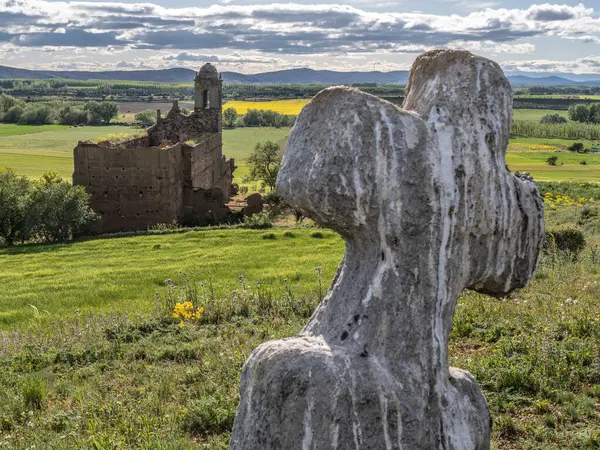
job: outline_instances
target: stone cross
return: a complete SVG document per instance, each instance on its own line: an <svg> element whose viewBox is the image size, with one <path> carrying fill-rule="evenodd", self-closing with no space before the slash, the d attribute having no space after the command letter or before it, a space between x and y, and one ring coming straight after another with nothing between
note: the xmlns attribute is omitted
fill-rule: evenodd
<svg viewBox="0 0 600 450"><path fill-rule="evenodd" d="M512 90L498 64L462 51L432 51L419 56L413 65L403 111L387 102L356 90L338 87L323 90L303 109L289 138L276 187L285 200L323 226L337 231L346 241L346 252L328 293L300 334L291 338L265 343L254 351L244 366L240 385L241 399L229 447L234 450L331 449L489 449L491 415L477 381L468 372L448 366L448 343L457 299L465 287L491 295L504 295L529 283L535 269L543 233L543 205L535 184L528 178L517 178L506 169L505 154L511 128Z"/></svg>

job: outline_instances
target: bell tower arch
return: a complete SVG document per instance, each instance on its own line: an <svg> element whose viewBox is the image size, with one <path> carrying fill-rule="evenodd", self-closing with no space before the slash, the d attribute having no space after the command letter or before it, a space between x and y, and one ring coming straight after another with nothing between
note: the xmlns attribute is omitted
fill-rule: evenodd
<svg viewBox="0 0 600 450"><path fill-rule="evenodd" d="M216 68L211 63L206 63L197 74L195 80L195 101L194 114L200 117L207 119L207 123L216 125L216 129L210 131L220 132L222 120L221 118L222 98L222 79Z"/></svg>

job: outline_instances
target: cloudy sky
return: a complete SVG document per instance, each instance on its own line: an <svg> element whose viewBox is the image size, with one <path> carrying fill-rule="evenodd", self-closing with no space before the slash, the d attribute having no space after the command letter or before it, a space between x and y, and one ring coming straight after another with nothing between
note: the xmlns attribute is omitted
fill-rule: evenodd
<svg viewBox="0 0 600 450"><path fill-rule="evenodd" d="M248 73L298 67L338 70L391 70L408 68L418 53L433 48L461 48L497 60L508 71L550 71L584 73L600 73L600 1L547 3L536 3L526 0L348 0L339 3L323 0L295 0L291 3L268 3L263 0L156 0L150 3L123 0L118 3L92 0L67 2L47 0L0 0L0 64L26 68L103 70L114 69L185 67L195 68L205 61L215 62L220 70L230 70Z"/></svg>

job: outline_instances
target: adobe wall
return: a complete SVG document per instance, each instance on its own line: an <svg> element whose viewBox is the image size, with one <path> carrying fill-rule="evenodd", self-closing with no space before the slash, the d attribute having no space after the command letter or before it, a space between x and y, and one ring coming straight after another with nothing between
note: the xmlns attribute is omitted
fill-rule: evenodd
<svg viewBox="0 0 600 450"><path fill-rule="evenodd" d="M183 155L181 143L166 149L155 147L129 148L108 148L97 144L81 143L74 150L75 171L73 175L73 184L84 185L91 194L91 208L102 215L103 231L108 232L146 228L161 223L169 223L179 221L183 207Z"/></svg>
<svg viewBox="0 0 600 450"><path fill-rule="evenodd" d="M194 216L204 216L211 210L219 220L225 219L228 209L224 207L231 192L233 173L233 160L227 160L222 152L222 133L205 133L197 142L196 146L183 145L184 165L184 218L187 220Z"/></svg>

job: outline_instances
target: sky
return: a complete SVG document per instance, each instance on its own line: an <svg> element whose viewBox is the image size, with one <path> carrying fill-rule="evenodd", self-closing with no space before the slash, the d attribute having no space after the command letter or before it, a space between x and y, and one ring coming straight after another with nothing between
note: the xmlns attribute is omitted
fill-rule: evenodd
<svg viewBox="0 0 600 450"><path fill-rule="evenodd" d="M498 61L507 72L560 72L600 74L600 0L572 1L545 3L522 0L348 0L344 3L321 0L293 0L289 3L272 3L250 0L154 0L145 3L129 0L110 2L94 0L68 2L49 0L0 0L0 64L14 67L62 70L154 69L176 67L198 68L205 62L212 62L222 71L253 73L303 67L344 71L387 71L408 69L418 54L434 48L464 49Z"/></svg>

